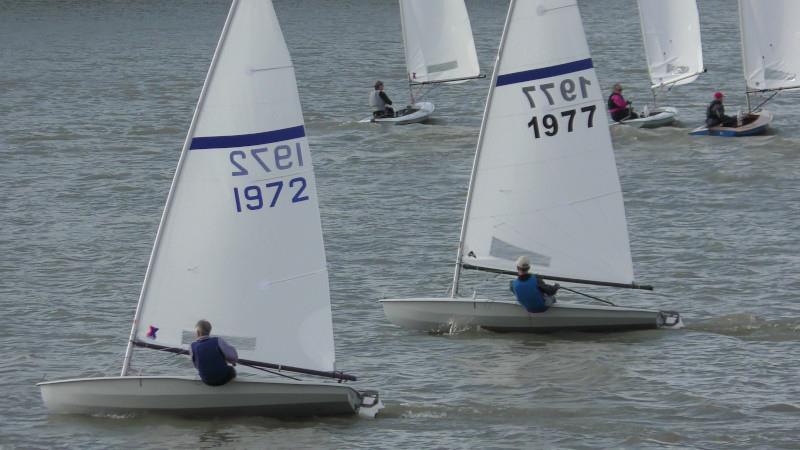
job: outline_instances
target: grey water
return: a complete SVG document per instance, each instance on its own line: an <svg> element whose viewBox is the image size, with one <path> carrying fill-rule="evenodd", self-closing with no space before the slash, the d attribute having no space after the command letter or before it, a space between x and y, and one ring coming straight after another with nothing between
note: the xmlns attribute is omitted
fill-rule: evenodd
<svg viewBox="0 0 800 450"><path fill-rule="evenodd" d="M338 368L360 376L359 387L380 389L387 407L377 419L343 418L299 420L49 416L34 384L44 379L112 375L119 371L134 309L160 215L189 123L229 5L228 1L0 1L0 349L1 448L800 448L800 276L800 140L798 96L786 92L767 105L776 115L769 135L738 139L689 137L687 131L701 123L712 92L723 90L731 113L744 103L736 3L726 0L699 1L708 74L659 98L659 103L680 108L680 126L651 130L616 128L612 132L625 202L637 281L655 285L655 293L585 289L622 305L678 310L684 315L685 329L614 334L497 334L473 331L434 336L398 328L385 320L378 298L444 294L450 283L471 165L489 80L432 89L425 96L438 105L434 123L390 128L355 123L368 114L367 95L375 78L384 80L389 95L402 104L407 97L397 2L386 0L276 0L275 5L294 63L316 170L330 274ZM638 107L651 99L634 0L583 0L579 1L592 54L605 94L615 81ZM508 2L468 0L468 6L482 68L490 75ZM135 372L192 374L188 360L139 350L134 359ZM507 277L465 273L463 291L506 295ZM531 42L532 51L549 42Z"/></svg>

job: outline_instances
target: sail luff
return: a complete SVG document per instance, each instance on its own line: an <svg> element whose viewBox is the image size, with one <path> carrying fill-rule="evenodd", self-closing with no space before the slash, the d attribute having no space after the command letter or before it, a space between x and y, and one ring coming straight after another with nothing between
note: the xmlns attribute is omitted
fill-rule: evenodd
<svg viewBox="0 0 800 450"><path fill-rule="evenodd" d="M408 48L406 34L407 33L405 21L404 3L403 0L398 0L401 29L401 36L402 40L403 52L406 64L406 73L408 82L409 94L409 104L414 104L414 99L412 81L410 77L409 67L409 63Z"/></svg>
<svg viewBox="0 0 800 450"><path fill-rule="evenodd" d="M746 59L746 40L744 19L743 12L743 7L742 0L737 0L737 6L739 22L740 40L740 48L741 52L743 76L745 81L745 92L749 86L747 84L748 77ZM750 111L750 98L748 93L746 93L748 108Z"/></svg>
<svg viewBox="0 0 800 450"><path fill-rule="evenodd" d="M475 179L481 152L485 131L485 127L492 101L492 97L496 86L500 62L506 40L506 33L516 4L516 0L511 0L510 3L492 73L490 85L480 127L478 141L471 171L465 204L465 207L459 239L451 296L455 298L457 294L461 270L462 266L464 243L466 235Z"/></svg>
<svg viewBox="0 0 800 450"><path fill-rule="evenodd" d="M187 153L191 145L199 114L205 101L208 86L216 68L219 54L230 29L230 25L240 0L233 0L230 8L208 70L182 149L159 223L150 257L148 263L135 312L130 335L127 344L121 371L121 376L126 376L130 366L135 339L139 324L143 303L149 284L152 267L158 251L162 236L162 228L169 213L177 183L183 168Z"/></svg>

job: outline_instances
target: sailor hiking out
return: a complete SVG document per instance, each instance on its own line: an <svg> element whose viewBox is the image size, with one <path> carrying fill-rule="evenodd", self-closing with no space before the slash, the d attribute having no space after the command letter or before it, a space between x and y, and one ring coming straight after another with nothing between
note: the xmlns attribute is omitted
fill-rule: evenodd
<svg viewBox="0 0 800 450"><path fill-rule="evenodd" d="M528 312L537 313L546 311L556 300L554 297L560 286L556 283L555 285L547 285L540 276L530 273L530 262L528 257L524 256L520 256L516 263L518 275L516 279L512 280L510 284L510 291L515 294L518 301Z"/></svg>
<svg viewBox="0 0 800 450"><path fill-rule="evenodd" d="M235 365L238 359L238 355L234 347L229 344L220 337L210 337L211 323L205 320L199 320L196 325L196 334L197 338L191 345L190 355L193 363L196 368L203 383L212 386L222 386L236 377L236 370L227 363Z"/></svg>

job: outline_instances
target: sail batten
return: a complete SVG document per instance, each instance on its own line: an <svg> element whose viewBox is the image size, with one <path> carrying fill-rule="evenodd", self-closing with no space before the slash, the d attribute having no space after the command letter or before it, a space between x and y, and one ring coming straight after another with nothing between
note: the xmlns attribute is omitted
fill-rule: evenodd
<svg viewBox="0 0 800 450"><path fill-rule="evenodd" d="M739 7L744 76L748 89L754 91L763 91L795 88L800 82L800 55L797 50L800 46L800 33L797 29L800 18L800 2L792 0L772 0L768 2L749 0L739 0Z"/></svg>
<svg viewBox="0 0 800 450"><path fill-rule="evenodd" d="M143 287L132 342L171 348L186 348L198 318L211 321L214 335L229 336L243 360L270 361L274 364L330 373L335 368L335 360L327 269L314 174L293 67L271 0L234 0L193 120L169 196Z"/></svg>
<svg viewBox="0 0 800 450"><path fill-rule="evenodd" d="M698 8L695 0L638 0L639 12L644 45L651 82L653 89L669 86L683 85L693 82L704 70Z"/></svg>
<svg viewBox="0 0 800 450"><path fill-rule="evenodd" d="M457 266L504 272L513 271L516 258L523 255L531 257L532 271L542 275L567 279L596 280L628 286L634 282L624 207L602 96L587 45L577 4L556 0L521 2L512 0L482 124L468 196ZM566 29L572 30L569 38L554 40L547 38ZM530 42L548 42L535 52L530 52ZM457 288L457 272L453 284Z"/></svg>
<svg viewBox="0 0 800 450"><path fill-rule="evenodd" d="M400 0L400 10L408 79L412 83L419 84L442 83L456 83L479 77L479 66L468 14L463 0Z"/></svg>

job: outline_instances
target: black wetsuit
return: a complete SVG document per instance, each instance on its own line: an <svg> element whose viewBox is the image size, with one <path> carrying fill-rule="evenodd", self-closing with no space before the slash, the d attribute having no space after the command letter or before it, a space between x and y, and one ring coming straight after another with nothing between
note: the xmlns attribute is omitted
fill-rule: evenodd
<svg viewBox="0 0 800 450"><path fill-rule="evenodd" d="M715 99L709 105L707 109L707 116L706 123L707 127L714 127L718 126L733 127L737 127L737 119L734 117L726 116L725 113L724 106L721 100Z"/></svg>

